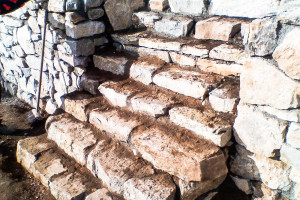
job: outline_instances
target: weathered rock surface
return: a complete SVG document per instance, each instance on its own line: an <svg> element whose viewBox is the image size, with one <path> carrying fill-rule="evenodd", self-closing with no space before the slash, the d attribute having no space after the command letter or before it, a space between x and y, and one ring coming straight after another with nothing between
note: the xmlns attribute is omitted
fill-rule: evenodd
<svg viewBox="0 0 300 200"><path fill-rule="evenodd" d="M300 63L298 57L299 59L300 52L299 48L298 48L300 44L299 33L300 35L300 28L296 28L289 33L288 33L283 41L276 49L273 55L273 58L277 61L279 68L285 72L288 76L294 79L300 80Z"/></svg>
<svg viewBox="0 0 300 200"><path fill-rule="evenodd" d="M156 49L162 50L173 51L180 51L181 45L179 42L175 41L169 41L164 39L154 38L140 38L139 41L139 46Z"/></svg>
<svg viewBox="0 0 300 200"><path fill-rule="evenodd" d="M245 47L246 52L253 56L264 56L272 54L275 49L277 45L277 37L278 37L277 33L278 23L276 19L277 18L264 18L262 19L257 19L251 22L252 23L247 23L243 24L242 29L243 43Z"/></svg>
<svg viewBox="0 0 300 200"><path fill-rule="evenodd" d="M177 107L179 108L174 108L169 111L170 119L173 122L178 125L193 131L198 135L210 141L219 146L224 147L228 143L231 138L231 134L232 130L231 125L225 120L212 110L203 108L202 111L185 107Z"/></svg>
<svg viewBox="0 0 300 200"><path fill-rule="evenodd" d="M96 138L92 129L79 121L74 119L70 117L66 114L62 114L57 116L48 118L46 123L48 138L52 140L62 149L69 155L75 159L79 164L85 165L87 160L88 151L92 146L96 144Z"/></svg>
<svg viewBox="0 0 300 200"><path fill-rule="evenodd" d="M191 29L193 25L193 20L188 18L163 18L162 20L155 22L155 26L154 27L155 31L168 35L175 37L183 37L187 36Z"/></svg>
<svg viewBox="0 0 300 200"><path fill-rule="evenodd" d="M131 142L137 150L141 153L142 157L151 162L156 168L161 169L186 181L202 181L215 179L226 174L227 170L225 163L225 159L223 154L218 147L214 146L211 142L203 139L198 139L192 136L188 139L186 134L180 133L180 131L176 130L165 129L161 127L150 127L146 128L142 128L134 132L131 138Z"/></svg>
<svg viewBox="0 0 300 200"><path fill-rule="evenodd" d="M106 110L96 109L92 111L91 112L89 116L89 122L101 130L103 130L110 134L117 139L124 142L127 142L132 131L138 126L142 124L143 123L136 118L137 117L130 116L130 118L118 114L118 110L113 109L109 110Z"/></svg>
<svg viewBox="0 0 300 200"><path fill-rule="evenodd" d="M291 123L288 129L287 135L286 136L286 140L287 144L288 144L295 148L300 148L300 123Z"/></svg>
<svg viewBox="0 0 300 200"><path fill-rule="evenodd" d="M154 28L155 22L161 19L162 17L158 14L154 12L150 12L142 11L140 12L134 13L132 19L135 26L136 27L141 27Z"/></svg>
<svg viewBox="0 0 300 200"><path fill-rule="evenodd" d="M49 2L48 7L49 11L56 12L61 12L61 13L65 12L66 0L49 0Z"/></svg>
<svg viewBox="0 0 300 200"><path fill-rule="evenodd" d="M130 69L130 77L136 80L141 82L146 85L148 85L152 83L152 77L156 71L163 67L164 63L158 59L155 59L156 62L147 62L147 60L145 61L137 62L133 63L133 64Z"/></svg>
<svg viewBox="0 0 300 200"><path fill-rule="evenodd" d="M240 75L243 67L243 65L233 63L229 63L225 61L218 60L204 59L197 59L197 63L196 64L199 69L205 72L212 73L221 74L219 75L227 76L231 75L238 76Z"/></svg>
<svg viewBox="0 0 300 200"><path fill-rule="evenodd" d="M129 62L129 61L126 57L118 56L102 56L94 55L93 58L95 67L99 68L101 70L108 71L114 74L119 75L124 75L128 74Z"/></svg>
<svg viewBox="0 0 300 200"><path fill-rule="evenodd" d="M184 14L200 16L201 15L205 12L205 5L203 0L189 0L185 1L175 0L169 0L169 4L172 12L176 13L180 13Z"/></svg>
<svg viewBox="0 0 300 200"><path fill-rule="evenodd" d="M154 76L153 81L157 86L163 87L178 93L196 98L203 99L204 97L209 91L217 86L221 80L221 77L215 75L203 73L192 71L183 70L183 69L172 68L165 71L159 73Z"/></svg>
<svg viewBox="0 0 300 200"><path fill-rule="evenodd" d="M168 0L150 0L149 2L149 6L151 10L156 11L162 11L166 9L169 5L169 4Z"/></svg>
<svg viewBox="0 0 300 200"><path fill-rule="evenodd" d="M112 196L111 196L109 191L105 188L101 188L103 189L99 189L92 193L87 196L86 196L85 200L99 200L99 197L101 197L101 200L113 200Z"/></svg>
<svg viewBox="0 0 300 200"><path fill-rule="evenodd" d="M134 11L144 6L144 1L142 0L107 0L104 5L105 11L113 28L115 31L122 30L128 28L132 25L132 15Z"/></svg>
<svg viewBox="0 0 300 200"><path fill-rule="evenodd" d="M265 60L257 58L253 59L250 61L245 63L243 70L241 74L241 83L240 96L243 101L247 103L263 105L268 105L274 107L278 109L283 109L296 108L300 107L300 101L299 97L300 91L300 85L297 81L292 80L286 76L280 71L271 63ZM276 89L274 89L274 85L276 85Z"/></svg>
<svg viewBox="0 0 300 200"><path fill-rule="evenodd" d="M281 160L290 166L299 170L300 170L300 162L299 158L300 154L300 150L299 150L288 145L284 144L281 149L280 154L281 152Z"/></svg>
<svg viewBox="0 0 300 200"><path fill-rule="evenodd" d="M105 26L103 22L95 21L88 21L78 24L66 23L66 35L72 38L77 39L85 37L93 36L94 35L103 33L105 30Z"/></svg>
<svg viewBox="0 0 300 200"><path fill-rule="evenodd" d="M139 179L134 178L127 181L126 182L124 186L125 190L124 193L124 197L129 200L143 199L144 200L169 200L174 199L176 190L176 187L171 179L169 175L163 174L160 174L156 175ZM151 190L148 189L151 188Z"/></svg>
<svg viewBox="0 0 300 200"><path fill-rule="evenodd" d="M293 122L300 122L300 109L294 109L284 110L278 109L268 106L259 106L259 109L271 115L275 116L280 119Z"/></svg>
<svg viewBox="0 0 300 200"><path fill-rule="evenodd" d="M240 178L238 178L240 177L230 176L231 178L234 182L237 187L246 194L248 195L252 194L252 190L251 185L249 180Z"/></svg>
<svg viewBox="0 0 300 200"><path fill-rule="evenodd" d="M196 23L195 36L195 38L200 39L207 39L218 40L227 41L231 38L241 30L241 21L237 19L232 18L232 19L227 18L213 17L205 20L202 20Z"/></svg>
<svg viewBox="0 0 300 200"><path fill-rule="evenodd" d="M31 36L32 32L29 26L27 25L24 26L18 29L17 34L17 38L19 43L23 50L27 55L30 54L35 54L35 51L33 43L31 41Z"/></svg>
<svg viewBox="0 0 300 200"><path fill-rule="evenodd" d="M180 65L181 66L190 67L194 67L196 65L196 61L194 57L180 54L175 52L171 52L169 53L171 58L172 62Z"/></svg>
<svg viewBox="0 0 300 200"><path fill-rule="evenodd" d="M285 134L287 129L288 123L263 113L257 107L240 103L238 106L238 115L235 121L234 128L234 132L236 141L240 144L244 146L252 152L269 157L275 156L276 152L280 149L283 143Z"/></svg>

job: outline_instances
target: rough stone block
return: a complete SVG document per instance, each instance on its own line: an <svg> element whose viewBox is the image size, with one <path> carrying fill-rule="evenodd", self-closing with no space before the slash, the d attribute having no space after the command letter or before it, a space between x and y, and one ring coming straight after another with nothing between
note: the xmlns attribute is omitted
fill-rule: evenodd
<svg viewBox="0 0 300 200"><path fill-rule="evenodd" d="M280 149L283 143L285 134L287 129L288 123L263 113L257 107L244 104L243 102L238 105L238 115L235 121L234 128L235 137L238 143L246 147L252 152L269 157L275 156L277 151Z"/></svg>
<svg viewBox="0 0 300 200"><path fill-rule="evenodd" d="M193 136L188 137L187 135L177 130L165 129L161 127L145 127L133 133L131 138L131 142L137 150L137 151L141 153L142 157L152 163L156 168L161 169L186 181L200 181L211 180L226 175L227 171L225 163L225 157L219 148L206 140L193 138Z"/></svg>
<svg viewBox="0 0 300 200"><path fill-rule="evenodd" d="M146 200L169 200L174 199L176 190L176 187L172 181L169 175L163 174L160 174L140 179L133 178L125 182L124 188L124 197L129 200L143 199ZM151 188L150 190L148 189Z"/></svg>
<svg viewBox="0 0 300 200"><path fill-rule="evenodd" d="M96 139L93 130L79 121L71 118L66 114L62 114L57 116L48 118L46 123L48 138L52 140L63 150L70 156L74 158L79 164L85 165L86 163L88 151L92 146L96 144Z"/></svg>
<svg viewBox="0 0 300 200"><path fill-rule="evenodd" d="M89 39L82 39L80 40L66 40L62 45L64 48L66 52L66 54L71 54L77 56L88 56L94 54L95 48L94 49L94 44L93 40Z"/></svg>
<svg viewBox="0 0 300 200"><path fill-rule="evenodd" d="M67 63L74 67L85 67L89 64L87 63L91 60L87 57L79 57L74 55L70 55L64 54L59 51L58 52L58 57Z"/></svg>
<svg viewBox="0 0 300 200"><path fill-rule="evenodd" d="M154 56L164 61L169 63L170 61L171 63L170 55L169 57L169 52L167 51L163 51L146 48L140 47L137 50L138 54L141 56Z"/></svg>
<svg viewBox="0 0 300 200"><path fill-rule="evenodd" d="M100 188L102 189L99 189L92 193L87 196L86 196L85 200L99 200L99 197L101 197L101 200L113 200L113 197L111 196L109 191L105 188Z"/></svg>
<svg viewBox="0 0 300 200"><path fill-rule="evenodd" d="M137 27L141 27L154 28L155 22L160 20L162 17L158 14L154 12L150 12L142 11L133 14L133 22L136 28Z"/></svg>
<svg viewBox="0 0 300 200"><path fill-rule="evenodd" d="M156 11L164 11L169 5L169 4L168 0L150 0L149 2L149 6L151 10Z"/></svg>
<svg viewBox="0 0 300 200"><path fill-rule="evenodd" d="M288 129L287 135L286 138L286 143L290 145L295 148L299 148L300 150L300 123L291 123Z"/></svg>
<svg viewBox="0 0 300 200"><path fill-rule="evenodd" d="M128 59L124 57L120 56L102 56L94 55L93 58L95 67L96 67L101 70L107 71L117 75L124 75L128 74L130 64Z"/></svg>
<svg viewBox="0 0 300 200"><path fill-rule="evenodd" d="M299 28L295 28L295 29L288 33L283 41L276 49L273 55L273 58L277 61L279 68L285 72L288 76L294 79L300 80L300 63L298 59L300 54L299 46L300 44L299 33L300 35L300 30Z"/></svg>
<svg viewBox="0 0 300 200"><path fill-rule="evenodd" d="M265 60L257 58L255 60L254 58L250 61L245 63L244 67L241 74L241 85L240 95L241 99L247 103L262 105L268 105L275 108L280 109L300 108L300 101L299 97L300 91L300 86L299 82L290 79L275 66L271 63ZM273 87L276 86L276 89Z"/></svg>
<svg viewBox="0 0 300 200"><path fill-rule="evenodd" d="M89 118L89 122L101 130L103 130L112 135L117 139L124 142L127 142L131 133L137 126L141 125L142 122L138 121L138 119L137 118L132 116L128 117L123 116L118 114L118 110L113 109L109 110L94 109L96 110L91 111Z"/></svg>
<svg viewBox="0 0 300 200"><path fill-rule="evenodd" d="M239 84L239 80L235 79L228 79L211 92L209 94L209 101L213 109L219 112L232 112L236 111L236 108L239 101L239 89L240 91Z"/></svg>
<svg viewBox="0 0 300 200"><path fill-rule="evenodd" d="M151 166L147 165L143 162L139 162L139 160L130 152L124 147L108 140L101 140L91 152L88 157L87 168L94 174L98 177L100 177L103 182L110 190L122 195L124 192L124 185L126 181L132 178L141 178L153 175L154 171Z"/></svg>
<svg viewBox="0 0 300 200"><path fill-rule="evenodd" d="M197 63L196 64L199 69L205 72L211 73L215 73L220 75L227 76L233 75L236 76L240 76L243 66L244 65L237 64L219 60L203 59L197 59Z"/></svg>
<svg viewBox="0 0 300 200"><path fill-rule="evenodd" d="M300 150L299 150L288 145L284 144L281 149L280 154L281 152L281 160L290 166L299 170L300 170L300 159L299 161L300 154Z"/></svg>
<svg viewBox="0 0 300 200"><path fill-rule="evenodd" d="M205 20L202 20L196 23L195 36L195 38L200 39L207 39L218 40L227 41L231 38L241 30L241 25L242 21L238 19L228 18L213 17Z"/></svg>
<svg viewBox="0 0 300 200"><path fill-rule="evenodd" d="M276 18L265 18L261 19L257 19L253 21L250 23L245 23L242 25L242 29L241 33L243 37L243 43L245 47L246 52L251 55L254 56L254 55L259 56L264 56L272 54L275 49L277 45L277 41L278 35L277 36L278 28L278 23Z"/></svg>
<svg viewBox="0 0 300 200"><path fill-rule="evenodd" d="M65 12L66 0L49 0L48 7L49 11L61 13Z"/></svg>
<svg viewBox="0 0 300 200"><path fill-rule="evenodd" d="M215 75L203 73L192 71L183 70L183 69L172 68L165 71L161 72L155 75L152 81L157 85L173 91L184 95L189 96L196 98L203 99L206 94L220 83L221 77Z"/></svg>
<svg viewBox="0 0 300 200"><path fill-rule="evenodd" d="M215 59L227 61L231 61L240 64L244 64L250 57L245 52L242 48L234 45L223 44L221 45L216 47L211 50L209 54L209 57Z"/></svg>
<svg viewBox="0 0 300 200"><path fill-rule="evenodd" d="M181 43L179 42L173 41L169 41L164 39L156 38L140 38L139 41L139 46L155 49L170 51L180 51L181 47Z"/></svg>
<svg viewBox="0 0 300 200"><path fill-rule="evenodd" d="M185 1L177 0L169 0L169 4L172 12L177 13L200 16L205 13L205 5L203 0L189 0Z"/></svg>
<svg viewBox="0 0 300 200"><path fill-rule="evenodd" d="M35 51L33 43L31 42L31 38L32 32L29 26L28 25L24 25L24 26L18 29L17 34L17 38L18 42L22 48L24 52L28 55L33 54L35 54Z"/></svg>
<svg viewBox="0 0 300 200"><path fill-rule="evenodd" d="M56 13L49 13L49 21L53 27L60 29L65 29L65 19L64 15Z"/></svg>
<svg viewBox="0 0 300 200"><path fill-rule="evenodd" d="M202 58L207 58L209 54L209 50L210 51L208 47L204 44L198 44L194 45L184 45L181 50L181 51L183 54L187 54L195 56Z"/></svg>
<svg viewBox="0 0 300 200"><path fill-rule="evenodd" d="M169 53L171 58L172 62L181 65L179 66L183 66L194 67L196 65L196 61L194 57L180 54L175 52L171 52Z"/></svg>
<svg viewBox="0 0 300 200"><path fill-rule="evenodd" d="M245 179L234 176L230 176L231 178L234 182L237 187L246 194L248 195L252 194L252 190L250 180Z"/></svg>
<svg viewBox="0 0 300 200"><path fill-rule="evenodd" d="M95 20L101 18L105 14L103 9L101 8L94 8L89 10L88 11L88 18L91 20Z"/></svg>
<svg viewBox="0 0 300 200"><path fill-rule="evenodd" d="M66 35L72 38L77 39L85 37L87 37L103 33L105 30L105 26L103 22L95 21L88 21L78 24L66 23Z"/></svg>
<svg viewBox="0 0 300 200"><path fill-rule="evenodd" d="M230 124L228 124L227 120L221 119L223 118L217 114L219 113L214 113L214 111L208 109L204 109L204 111L193 109L186 107L177 107L179 108L174 108L169 111L170 120L176 124L194 132L198 135L210 141L219 146L223 147L230 141L231 137L232 128Z"/></svg>
<svg viewBox="0 0 300 200"><path fill-rule="evenodd" d="M188 35L194 23L192 19L186 18L177 18L179 19L171 18L163 18L162 20L155 22L155 24L154 28L157 32L175 37L184 37Z"/></svg>
<svg viewBox="0 0 300 200"><path fill-rule="evenodd" d="M135 80L139 81L146 85L148 85L152 83L152 77L156 71L160 69L164 64L165 63L158 59L154 59L154 62L149 61L145 60L145 61L134 62L130 69L130 77L134 79Z"/></svg>
<svg viewBox="0 0 300 200"><path fill-rule="evenodd" d="M132 15L134 11L144 6L144 1L142 0L107 0L104 5L105 11L113 28L115 31L122 30L128 28L132 25Z"/></svg>
<svg viewBox="0 0 300 200"><path fill-rule="evenodd" d="M144 113L149 115L153 117L158 117L167 114L167 110L176 102L172 99L174 97L167 95L154 91L156 92L150 93L140 93L132 97L130 101L131 105L131 107L134 111Z"/></svg>

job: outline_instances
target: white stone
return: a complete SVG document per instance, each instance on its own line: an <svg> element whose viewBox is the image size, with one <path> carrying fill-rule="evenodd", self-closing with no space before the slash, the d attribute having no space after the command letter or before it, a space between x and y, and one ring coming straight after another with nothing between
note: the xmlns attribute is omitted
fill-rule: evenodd
<svg viewBox="0 0 300 200"><path fill-rule="evenodd" d="M169 53L171 58L171 59L173 63L176 63L180 65L180 66L184 66L193 67L196 65L196 61L194 57L180 54L175 52L171 52Z"/></svg>
<svg viewBox="0 0 300 200"><path fill-rule="evenodd" d="M49 0L48 7L49 11L56 12L61 12L61 13L65 12L65 10L66 0Z"/></svg>
<svg viewBox="0 0 300 200"><path fill-rule="evenodd" d="M240 144L244 146L250 151L267 157L271 157L275 155L276 151L280 149L283 143L288 123L263 113L257 107L244 104L245 103L240 102L238 106L238 115L235 121L234 128L234 132L236 141Z"/></svg>
<svg viewBox="0 0 300 200"><path fill-rule="evenodd" d="M140 38L139 41L139 46L155 49L171 51L180 51L181 47L181 43L174 41L170 41L162 39L156 38Z"/></svg>
<svg viewBox="0 0 300 200"><path fill-rule="evenodd" d="M216 47L211 50L209 54L209 57L215 59L227 61L231 61L235 62L239 64L244 64L247 59L249 59L249 55L247 55L244 51L244 50L239 47L233 45L223 44L221 45Z"/></svg>
<svg viewBox="0 0 300 200"><path fill-rule="evenodd" d="M163 65L155 63L149 63L145 61L141 62L136 62L131 66L130 71L130 77L134 79L135 80L139 81L146 85L148 85L152 83L152 77L155 72L160 69Z"/></svg>
<svg viewBox="0 0 300 200"><path fill-rule="evenodd" d="M155 22L155 26L154 27L155 31L175 37L183 37L187 36L193 25L193 20L188 18L184 18L174 19L163 18L162 20Z"/></svg>
<svg viewBox="0 0 300 200"><path fill-rule="evenodd" d="M290 145L295 148L299 148L300 150L300 123L291 123L288 129L287 135L286 138L286 143Z"/></svg>
<svg viewBox="0 0 300 200"><path fill-rule="evenodd" d="M253 104L264 105L268 105L275 108L280 109L285 109L296 108L300 107L300 101L299 97L300 91L300 83L289 78L283 73L279 70L271 63L265 60L258 58L252 58L251 60L245 63L243 70L241 74L241 84L240 95L241 99L247 103ZM273 87L276 86L276 88Z"/></svg>
<svg viewBox="0 0 300 200"><path fill-rule="evenodd" d="M41 30L38 24L37 19L36 17L30 16L28 20L28 24L31 29L34 33L41 33Z"/></svg>
<svg viewBox="0 0 300 200"><path fill-rule="evenodd" d="M283 120L295 122L300 122L300 109L296 109L282 110L278 109L268 106L259 106L259 109L271 115L273 115Z"/></svg>
<svg viewBox="0 0 300 200"><path fill-rule="evenodd" d="M270 188L276 190L276 189L283 190L287 191L290 188L291 184L289 177L290 167L285 164L285 163L258 155L253 155L252 157L260 173L260 176L263 183Z"/></svg>
<svg viewBox="0 0 300 200"><path fill-rule="evenodd" d="M20 45L24 51L27 55L30 54L35 54L35 51L33 43L31 41L31 36L32 32L29 26L27 25L26 25L21 28L18 29L17 34L17 38Z"/></svg>
<svg viewBox="0 0 300 200"><path fill-rule="evenodd" d="M288 145L284 144L281 149L280 154L281 152L281 160L290 166L297 169L298 170L300 170L300 150L299 150Z"/></svg>
<svg viewBox="0 0 300 200"><path fill-rule="evenodd" d="M47 113L51 115L56 113L56 112L58 108L57 104L50 99L47 101L47 102L45 110Z"/></svg>
<svg viewBox="0 0 300 200"><path fill-rule="evenodd" d="M232 128L230 124L223 120L217 118L217 114L212 111L206 110L202 112L198 110L186 107L177 107L179 108L174 108L169 111L170 119L172 122L189 130L194 131L198 135L208 140L221 147L223 147L230 141L231 137Z"/></svg>
<svg viewBox="0 0 300 200"><path fill-rule="evenodd" d="M177 0L169 0L169 4L171 8L171 11L175 13L180 13L184 14L200 16L201 15L205 12L205 5L203 0L189 0L185 1Z"/></svg>
<svg viewBox="0 0 300 200"><path fill-rule="evenodd" d="M279 5L279 1L275 0L263 0L265 1L258 0L254 0L250 1L246 0L212 0L210 4L209 13L211 15L229 16L240 17L255 18L259 18L265 16L269 13L271 13L277 9Z"/></svg>
<svg viewBox="0 0 300 200"><path fill-rule="evenodd" d="M209 49L204 45L200 44L196 45L184 45L181 50L181 51L183 54L187 54L195 56L202 58L207 58L209 53Z"/></svg>
<svg viewBox="0 0 300 200"><path fill-rule="evenodd" d="M294 168L292 166L289 178L293 181L300 184L300 169Z"/></svg>
<svg viewBox="0 0 300 200"><path fill-rule="evenodd" d="M278 46L273 54L273 58L277 61L279 68L285 72L288 76L294 79L300 80L300 60L299 62L300 50L299 48L300 42L299 36L300 32L300 28L295 28L290 32L288 33L282 43Z"/></svg>
<svg viewBox="0 0 300 200"><path fill-rule="evenodd" d="M179 93L188 96L201 99L212 89L221 81L220 77L209 74L199 73L199 72L183 70L181 69L172 68L167 71L161 72L155 75L153 79L153 82L157 85Z"/></svg>
<svg viewBox="0 0 300 200"><path fill-rule="evenodd" d="M92 111L91 112L89 116L89 122L101 130L103 130L109 133L115 137L117 139L124 142L127 142L131 133L133 130L135 128L141 124L138 120L133 118L134 117L126 118L125 118L119 115L117 110L112 109L114 110L103 111L100 109L96 109Z"/></svg>

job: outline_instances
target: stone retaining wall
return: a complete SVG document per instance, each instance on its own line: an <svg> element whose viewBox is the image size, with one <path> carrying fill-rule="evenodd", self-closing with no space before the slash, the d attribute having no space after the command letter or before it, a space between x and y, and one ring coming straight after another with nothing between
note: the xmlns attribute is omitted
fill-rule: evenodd
<svg viewBox="0 0 300 200"><path fill-rule="evenodd" d="M188 26L190 30L182 33L186 28L176 30L172 29L172 37L183 37L197 29L196 17L205 17L217 15L247 18L246 22L241 25L241 35L248 59L240 63L242 70L234 75L240 75L240 102L238 106L238 113L234 127L234 134L236 142L236 153L231 156L230 169L232 178L239 188L256 199L300 199L300 26L300 4L295 0L201 0L152 0L148 1L136 0L132 1L128 0L89 0L85 1L75 0L49 0L49 20L47 26L45 61L43 76L42 106L51 115L61 103L60 99L63 95L85 88L85 73L91 62L92 56L97 48L102 48L111 43L108 39L114 31L125 30L133 25L131 17L134 11L141 9L150 9L156 12L166 10L172 14L187 15L191 20L185 23L182 27ZM9 92L35 107L39 77L39 72L46 1L40 0L33 0L20 9L11 14L0 17L0 82ZM161 22L154 29L166 28L172 24L166 21ZM156 18L152 16L149 27L153 26L155 22L161 20L160 16Z"/></svg>

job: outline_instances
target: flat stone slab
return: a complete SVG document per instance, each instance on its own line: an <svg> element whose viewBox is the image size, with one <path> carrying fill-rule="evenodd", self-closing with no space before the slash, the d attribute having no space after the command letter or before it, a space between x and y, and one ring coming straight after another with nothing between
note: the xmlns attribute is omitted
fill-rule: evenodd
<svg viewBox="0 0 300 200"><path fill-rule="evenodd" d="M225 115L221 116L220 113L214 112L213 110L205 108L203 110L199 110L186 107L179 107L169 110L170 120L176 124L194 132L198 135L208 140L221 147L223 147L229 142L231 138L232 126L228 120L231 117Z"/></svg>
<svg viewBox="0 0 300 200"><path fill-rule="evenodd" d="M114 109L106 110L96 109L90 112L89 122L99 129L107 132L117 139L124 142L127 142L131 133L133 129L140 125L142 122L138 121L137 118L129 115L129 116L119 114L118 110Z"/></svg>
<svg viewBox="0 0 300 200"><path fill-rule="evenodd" d="M121 84L123 83L117 82L109 81L100 85L98 89L99 89L100 93L102 93L106 99L108 99L110 103L114 106L125 107L129 105L129 103L130 97L140 91L136 88L135 88Z"/></svg>
<svg viewBox="0 0 300 200"><path fill-rule="evenodd" d="M240 76L243 66L244 65L228 62L220 60L206 59L197 59L197 63L196 64L199 69L205 72L209 73L213 73L218 74L224 76L228 76L232 75L236 76Z"/></svg>
<svg viewBox="0 0 300 200"><path fill-rule="evenodd" d="M239 101L239 92L240 88L239 84L240 84L239 80L235 79L227 79L227 80L223 82L220 86L209 93L209 101L212 107L215 111L227 113L236 111L236 108Z"/></svg>
<svg viewBox="0 0 300 200"><path fill-rule="evenodd" d="M62 149L69 155L75 159L79 164L85 165L89 148L96 144L97 140L92 129L86 125L79 121L71 117L66 114L60 114L62 115L55 116L48 118L46 123L48 138L52 140Z"/></svg>
<svg viewBox="0 0 300 200"><path fill-rule="evenodd" d="M246 60L250 58L250 56L240 47L235 45L223 44L214 48L210 51L209 56L210 58L215 59L227 61L231 61L240 64L244 64Z"/></svg>
<svg viewBox="0 0 300 200"><path fill-rule="evenodd" d="M181 43L180 42L172 41L166 39L154 38L140 38L139 41L139 46L155 49L161 50L172 51L180 51L181 47Z"/></svg>
<svg viewBox="0 0 300 200"><path fill-rule="evenodd" d="M161 20L156 22L154 28L156 32L168 35L174 37L184 37L188 35L190 30L192 29L193 25L194 24L193 19L180 17L178 18L166 18L166 17Z"/></svg>
<svg viewBox="0 0 300 200"><path fill-rule="evenodd" d="M174 97L161 93L156 93L156 94L149 92L144 92L146 93L141 93L136 95L132 97L130 101L131 105L131 108L135 111L147 114L153 117L158 117L167 114L167 110L174 104L176 103L172 98Z"/></svg>
<svg viewBox="0 0 300 200"><path fill-rule="evenodd" d="M205 95L219 84L221 80L221 76L192 71L176 68L171 68L167 70L159 73L154 76L153 82L157 85L181 94L199 99L203 99Z"/></svg>
<svg viewBox="0 0 300 200"><path fill-rule="evenodd" d="M64 102L62 107L65 111L66 112L71 114L76 118L81 121L86 121L88 120L88 116L87 109L90 104L97 102L101 100L101 97L94 97L91 95L83 93L79 93L71 95L70 95L65 98L64 97Z"/></svg>
<svg viewBox="0 0 300 200"><path fill-rule="evenodd" d="M154 28L155 22L160 20L162 18L159 14L155 12L150 12L143 11L135 13L134 13L132 18L134 23L135 27L139 28L140 27Z"/></svg>
<svg viewBox="0 0 300 200"><path fill-rule="evenodd" d="M169 53L171 58L172 62L180 65L181 66L190 67L194 67L196 65L196 61L194 57L187 55L183 55L175 52L171 52Z"/></svg>
<svg viewBox="0 0 300 200"><path fill-rule="evenodd" d="M131 142L144 159L148 160L150 162L157 168L165 171L186 181L200 181L211 180L227 174L227 170L224 156L220 149L212 143L204 139L200 139L190 135L182 130L161 127L155 126L150 127L142 127L134 132L131 137Z"/></svg>
<svg viewBox="0 0 300 200"><path fill-rule="evenodd" d="M124 75L128 73L129 64L129 60L127 58L120 56L104 56L94 55L93 58L95 67L101 70L107 71L117 75Z"/></svg>
<svg viewBox="0 0 300 200"><path fill-rule="evenodd" d="M241 20L232 18L227 18L214 17L204 20L202 20L196 23L196 27L195 38L200 39L204 39L218 40L227 41L231 38L241 30Z"/></svg>
<svg viewBox="0 0 300 200"><path fill-rule="evenodd" d="M130 77L134 79L135 80L139 81L146 85L148 85L152 83L152 77L156 71L163 67L164 63L162 60L153 58L152 59L148 61L146 60L133 63L133 64L130 69ZM150 61L154 60L153 61L153 62Z"/></svg>
<svg viewBox="0 0 300 200"><path fill-rule="evenodd" d="M170 200L175 198L176 187L173 182L169 175L163 174L159 174L149 177L147 177L139 179L134 178L127 181L124 186L125 188L124 197L129 200L143 199L144 200ZM151 188L151 190L148 189Z"/></svg>
<svg viewBox="0 0 300 200"><path fill-rule="evenodd" d="M103 33L105 30L105 26L103 22L95 21L87 21L79 24L75 24L67 22L66 25L66 35L72 38L77 39L85 37L89 37L95 35Z"/></svg>
<svg viewBox="0 0 300 200"><path fill-rule="evenodd" d="M154 174L154 171L151 166L146 164L133 155L128 149L121 145L117 145L116 143L109 140L100 140L96 146L91 152L88 157L87 167L95 176L99 177L108 188L113 191L119 194L123 195L124 191L124 185L126 181L132 178L141 178L150 176Z"/></svg>

